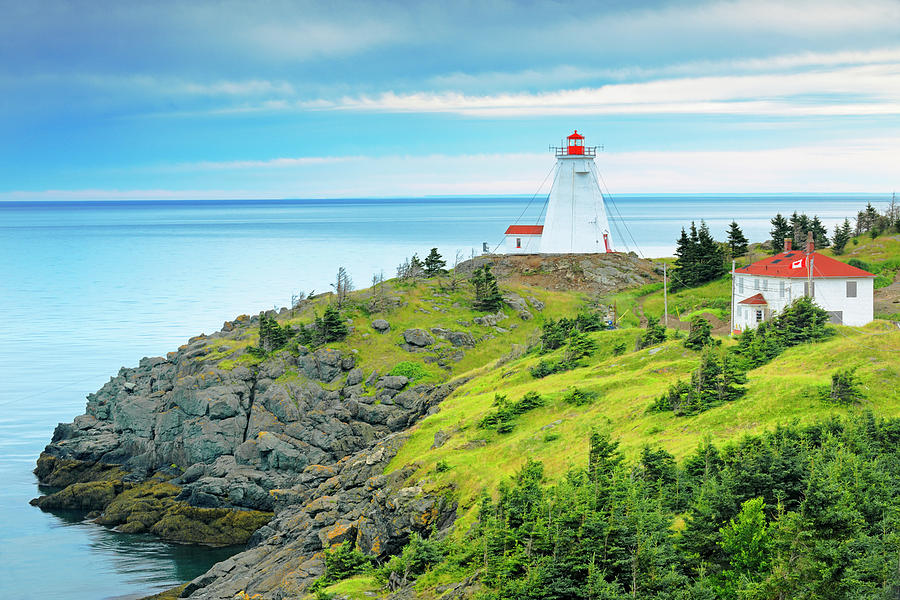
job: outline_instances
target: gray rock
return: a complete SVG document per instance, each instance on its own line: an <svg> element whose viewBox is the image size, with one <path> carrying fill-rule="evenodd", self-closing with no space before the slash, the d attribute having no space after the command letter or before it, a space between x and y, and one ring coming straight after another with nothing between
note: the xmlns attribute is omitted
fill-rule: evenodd
<svg viewBox="0 0 900 600"><path fill-rule="evenodd" d="M425 330L416 328L417 329L408 329L403 332L403 339L410 345L416 347L424 347L429 346L435 343L434 338L427 332Z"/></svg>
<svg viewBox="0 0 900 600"><path fill-rule="evenodd" d="M495 327L499 322L508 318L504 313L500 312L494 314L489 314L481 317L477 317L473 319L474 323L480 325L484 326Z"/></svg>
<svg viewBox="0 0 900 600"><path fill-rule="evenodd" d="M475 339L470 333L462 331L456 331L439 328L432 328L430 331L440 338L448 341L455 346L460 347L474 347L476 343Z"/></svg>
<svg viewBox="0 0 900 600"><path fill-rule="evenodd" d="M405 376L392 376L388 375L381 378L376 385L377 388L388 388L394 390L402 390L410 380Z"/></svg>
<svg viewBox="0 0 900 600"><path fill-rule="evenodd" d="M442 447L450 437L450 434L442 430L437 430L439 431L435 432L434 439L431 449L436 449Z"/></svg>
<svg viewBox="0 0 900 600"><path fill-rule="evenodd" d="M528 301L534 309L538 311L542 311L545 306L544 302L532 296L528 296Z"/></svg>
<svg viewBox="0 0 900 600"><path fill-rule="evenodd" d="M358 368L354 368L348 373L346 381L346 386L354 386L358 385L363 382L364 375L362 369Z"/></svg>
<svg viewBox="0 0 900 600"><path fill-rule="evenodd" d="M380 333L385 333L390 330L390 326L389 322L383 319L377 319L371 322L371 327Z"/></svg>

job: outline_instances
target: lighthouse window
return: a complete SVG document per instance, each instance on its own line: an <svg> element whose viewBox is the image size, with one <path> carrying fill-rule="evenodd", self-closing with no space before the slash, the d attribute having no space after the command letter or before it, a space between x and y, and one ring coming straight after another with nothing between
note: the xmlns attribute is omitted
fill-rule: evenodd
<svg viewBox="0 0 900 600"><path fill-rule="evenodd" d="M521 248L521 238L516 238L516 248Z"/></svg>

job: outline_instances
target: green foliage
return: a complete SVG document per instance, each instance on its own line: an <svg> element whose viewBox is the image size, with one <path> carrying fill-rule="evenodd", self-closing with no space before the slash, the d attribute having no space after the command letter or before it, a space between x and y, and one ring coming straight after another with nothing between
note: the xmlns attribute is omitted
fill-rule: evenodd
<svg viewBox="0 0 900 600"><path fill-rule="evenodd" d="M856 368L848 368L839 370L833 373L831 377L832 378L830 391L827 395L827 400L840 404L852 404L858 402L864 395L859 387L859 383L855 375Z"/></svg>
<svg viewBox="0 0 900 600"><path fill-rule="evenodd" d="M777 254L783 251L784 243L784 239L792 239L793 235L792 229L787 220L779 213L771 219L772 228L770 231L772 242L772 253Z"/></svg>
<svg viewBox="0 0 900 600"><path fill-rule="evenodd" d="M612 348L612 352L614 356L619 356L625 353L627 349L627 345L623 342L619 342L614 344Z"/></svg>
<svg viewBox="0 0 900 600"><path fill-rule="evenodd" d="M651 405L653 410L664 411L672 411L677 415L690 415L702 412L714 406L740 398L746 392L740 385L746 382L746 376L737 364L735 359L729 352L719 352L709 349L702 356L700 366L693 371L690 383L682 380L669 387L668 391Z"/></svg>
<svg viewBox="0 0 900 600"><path fill-rule="evenodd" d="M249 352L255 356L264 356L269 353L283 348L291 338L294 333L289 325L280 326L274 317L271 317L264 313L260 313L259 318L259 346L249 348Z"/></svg>
<svg viewBox="0 0 900 600"><path fill-rule="evenodd" d="M541 359L537 364L529 369L530 374L535 378L539 379L554 374L569 370L569 368L565 361L556 361Z"/></svg>
<svg viewBox="0 0 900 600"><path fill-rule="evenodd" d="M324 551L325 565L325 572L313 585L314 591L330 584L367 571L372 567L372 558L364 554L352 542L345 542Z"/></svg>
<svg viewBox="0 0 900 600"><path fill-rule="evenodd" d="M518 472L480 500L477 523L457 540L445 542L443 563L429 563L437 571L452 560L458 570L454 582L477 572L484 587L480 599L569 600L609 599L732 600L791 598L854 600L895 597L900 581L897 565L900 538L900 420L878 420L867 412L844 421L828 420L806 426L792 425L740 440L721 449L706 442L679 464L666 451L645 447L634 465L624 461L615 441L597 432L591 435L587 466L573 469L552 485L545 485L543 464L527 458ZM393 569L395 583L408 580L398 562Z"/></svg>
<svg viewBox="0 0 900 600"><path fill-rule="evenodd" d="M545 399L535 392L527 392L519 401L509 402L508 397L500 394L495 394L494 405L495 409L487 414L479 421L478 426L484 429L493 429L500 433L510 433L514 427L514 420L518 416L545 404Z"/></svg>
<svg viewBox="0 0 900 600"><path fill-rule="evenodd" d="M432 248L429 254L424 261L424 272L426 277L433 277L447 273L446 272L446 261L442 259L442 256L438 253L437 248Z"/></svg>
<svg viewBox="0 0 900 600"><path fill-rule="evenodd" d="M711 328L709 321L698 315L691 318L689 333L684 343L684 347L693 350L699 350L712 343Z"/></svg>
<svg viewBox="0 0 900 600"><path fill-rule="evenodd" d="M673 291L681 288L694 287L719 278L725 274L724 256L721 247L712 237L707 225L702 220L699 230L692 221L688 235L682 227L681 235L677 242L675 263L672 275L673 279L672 286Z"/></svg>
<svg viewBox="0 0 900 600"><path fill-rule="evenodd" d="M423 574L429 569L443 560L447 555L447 543L430 538L425 539L416 533L412 533L409 541L399 554L392 557L381 567L375 570L376 577L381 583L387 586L393 591L399 589Z"/></svg>
<svg viewBox="0 0 900 600"><path fill-rule="evenodd" d="M739 257L745 255L748 249L748 240L743 233L736 221L731 221L727 234L727 244L729 248L731 257Z"/></svg>
<svg viewBox="0 0 900 600"><path fill-rule="evenodd" d="M402 361L394 366L389 373L389 375L396 376L406 376L411 382L432 376L431 372L421 364L417 362L407 361Z"/></svg>
<svg viewBox="0 0 900 600"><path fill-rule="evenodd" d="M563 400L568 403L578 406L581 406L589 404L595 400L599 395L596 391L586 391L574 386L572 389L566 392L563 396Z"/></svg>
<svg viewBox="0 0 900 600"><path fill-rule="evenodd" d="M579 333L583 333L603 330L608 327L600 314L590 311L582 310L572 319L564 317L557 320L549 319L542 324L541 343L541 353L550 352L565 345L569 338Z"/></svg>
<svg viewBox="0 0 900 600"><path fill-rule="evenodd" d="M297 332L298 342L308 347L315 348L326 343L340 341L347 337L349 329L341 314L340 309L334 304L329 304L325 309L322 316L317 315L312 323L302 325Z"/></svg>
<svg viewBox="0 0 900 600"><path fill-rule="evenodd" d="M473 305L475 309L490 312L498 311L502 307L503 301L496 279L492 272L489 264L486 264L481 267L475 269L470 281L474 289L474 300Z"/></svg>
<svg viewBox="0 0 900 600"><path fill-rule="evenodd" d="M666 339L666 328L660 323L658 319L652 317L648 317L648 323L646 331L638 340L638 349L649 347L664 342Z"/></svg>
<svg viewBox="0 0 900 600"><path fill-rule="evenodd" d="M877 275L874 280L873 285L875 289L880 289L888 286L893 283L893 278L883 275Z"/></svg>
<svg viewBox="0 0 900 600"><path fill-rule="evenodd" d="M869 272L872 268L869 264L857 258L852 258L846 262L849 265Z"/></svg>
<svg viewBox="0 0 900 600"><path fill-rule="evenodd" d="M839 255L843 254L847 244L852 236L852 231L849 219L845 219L842 225L835 225L834 232L832 239L832 249L835 255Z"/></svg>

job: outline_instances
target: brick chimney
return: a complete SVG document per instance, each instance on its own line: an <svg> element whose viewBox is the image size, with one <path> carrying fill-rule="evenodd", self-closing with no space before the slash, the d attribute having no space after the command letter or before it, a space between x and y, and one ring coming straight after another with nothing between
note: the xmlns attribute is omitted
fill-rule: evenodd
<svg viewBox="0 0 900 600"><path fill-rule="evenodd" d="M806 250L806 254L812 254L814 251L814 246L813 235L810 230L807 235Z"/></svg>
<svg viewBox="0 0 900 600"><path fill-rule="evenodd" d="M790 252L792 248L792 240L785 237L784 242L784 252Z"/></svg>

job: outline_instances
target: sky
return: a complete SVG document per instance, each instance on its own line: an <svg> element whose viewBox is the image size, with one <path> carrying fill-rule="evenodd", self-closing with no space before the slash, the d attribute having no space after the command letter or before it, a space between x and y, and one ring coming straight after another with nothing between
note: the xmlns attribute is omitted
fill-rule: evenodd
<svg viewBox="0 0 900 600"><path fill-rule="evenodd" d="M370 197L536 193L555 162L548 148L576 129L598 148L597 165L612 193L888 193L900 187L900 0L759 0L615 2L469 1L401 2L205 1L0 1L0 200Z"/></svg>

